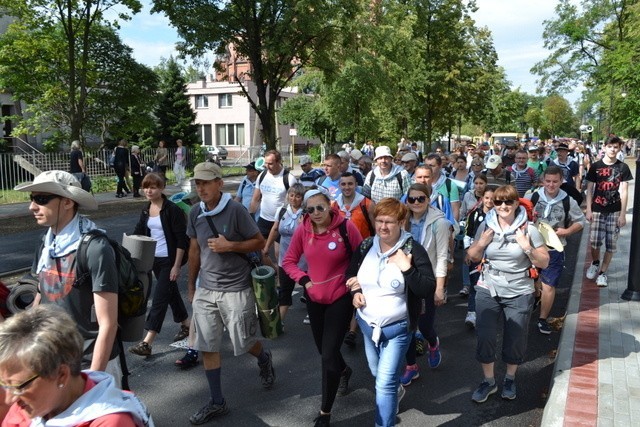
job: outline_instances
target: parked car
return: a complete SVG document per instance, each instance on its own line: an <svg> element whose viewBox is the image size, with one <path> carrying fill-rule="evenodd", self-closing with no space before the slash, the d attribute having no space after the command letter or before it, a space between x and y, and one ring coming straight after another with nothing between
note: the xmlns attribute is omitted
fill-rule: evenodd
<svg viewBox="0 0 640 427"><path fill-rule="evenodd" d="M225 147L219 146L205 146L206 150L212 155L216 155L217 156L223 160L226 160L228 155L228 151Z"/></svg>

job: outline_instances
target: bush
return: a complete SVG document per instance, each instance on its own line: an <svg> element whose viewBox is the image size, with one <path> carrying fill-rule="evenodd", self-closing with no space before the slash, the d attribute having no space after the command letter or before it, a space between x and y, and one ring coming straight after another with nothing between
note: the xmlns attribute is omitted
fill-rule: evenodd
<svg viewBox="0 0 640 427"><path fill-rule="evenodd" d="M308 155L310 156L313 163L319 163L322 161L321 156L321 146L319 145L313 145L309 147L308 151Z"/></svg>

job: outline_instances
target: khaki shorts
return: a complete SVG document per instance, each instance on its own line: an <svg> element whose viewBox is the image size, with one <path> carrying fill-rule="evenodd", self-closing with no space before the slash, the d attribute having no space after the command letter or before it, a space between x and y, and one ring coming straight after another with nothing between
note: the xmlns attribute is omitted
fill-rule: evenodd
<svg viewBox="0 0 640 427"><path fill-rule="evenodd" d="M255 307L255 298L252 290L248 288L238 292L228 292L214 291L202 288L197 288L194 296L193 303L194 348L200 351L209 352L220 352L222 348L222 338L225 326L228 330L233 345L234 355L238 356L245 353L254 346L257 341L256 334L258 327L258 320Z"/></svg>

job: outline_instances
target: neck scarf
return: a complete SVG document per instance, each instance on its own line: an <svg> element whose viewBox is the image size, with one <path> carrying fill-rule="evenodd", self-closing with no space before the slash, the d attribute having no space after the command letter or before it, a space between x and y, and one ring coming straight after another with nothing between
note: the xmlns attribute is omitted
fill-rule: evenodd
<svg viewBox="0 0 640 427"><path fill-rule="evenodd" d="M221 212L226 206L231 199L230 193L222 193L221 198L218 203L216 207L210 211L207 211L206 204L202 201L200 201L200 206L201 212L197 218L209 216L214 216Z"/></svg>
<svg viewBox="0 0 640 427"><path fill-rule="evenodd" d="M93 222L82 215L76 214L72 220L55 236L50 227L44 237L42 252L36 269L36 273L40 273L47 264L48 258L61 258L77 250L79 244L83 234L98 227Z"/></svg>
<svg viewBox="0 0 640 427"><path fill-rule="evenodd" d="M567 196L566 192L560 189L558 193L555 198L549 199L544 189L545 188L539 188L538 192L540 200L546 203L543 214L543 218L548 218L549 215L554 204L559 203Z"/></svg>
<svg viewBox="0 0 640 427"><path fill-rule="evenodd" d="M365 198L361 193L354 193L354 198L350 205L344 205L343 195L341 194L336 198L336 202L341 212L345 212L346 216L350 216L350 212L354 210L361 202Z"/></svg>

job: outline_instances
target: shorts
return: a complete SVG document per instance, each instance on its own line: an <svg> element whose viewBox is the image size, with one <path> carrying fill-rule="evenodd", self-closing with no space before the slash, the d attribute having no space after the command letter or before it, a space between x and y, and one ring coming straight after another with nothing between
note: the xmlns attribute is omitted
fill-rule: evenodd
<svg viewBox="0 0 640 427"><path fill-rule="evenodd" d="M274 221L269 221L261 217L260 217L257 222L257 227L258 225L259 230L263 237L268 238L269 235L274 223Z"/></svg>
<svg viewBox="0 0 640 427"><path fill-rule="evenodd" d="M590 228L590 243L592 248L596 249L602 246L602 241L605 240L605 248L606 252L613 253L617 250L617 242L619 235L619 228L617 224L620 212L603 213L601 212L592 212L593 217Z"/></svg>
<svg viewBox="0 0 640 427"><path fill-rule="evenodd" d="M250 288L237 292L228 292L214 291L197 287L193 301L194 348L200 351L216 353L221 351L224 328L228 330L232 343L235 356L243 354L252 348L257 341L256 334L258 327L258 320L255 307L256 303L253 292Z"/></svg>
<svg viewBox="0 0 640 427"><path fill-rule="evenodd" d="M564 268L565 255L564 252L560 252L555 250L548 250L550 258L549 263L547 268L540 270L540 279L542 283L553 287L557 287L562 273Z"/></svg>

